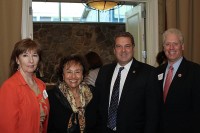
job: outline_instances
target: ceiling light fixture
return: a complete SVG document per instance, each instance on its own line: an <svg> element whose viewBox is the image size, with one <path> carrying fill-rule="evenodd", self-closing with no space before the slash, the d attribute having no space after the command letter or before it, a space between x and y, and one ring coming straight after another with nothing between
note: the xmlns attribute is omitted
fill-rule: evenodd
<svg viewBox="0 0 200 133"><path fill-rule="evenodd" d="M123 4L121 3L123 2L115 1L101 0L86 0L84 1L87 7L93 9L102 11L106 10L110 10L115 8Z"/></svg>

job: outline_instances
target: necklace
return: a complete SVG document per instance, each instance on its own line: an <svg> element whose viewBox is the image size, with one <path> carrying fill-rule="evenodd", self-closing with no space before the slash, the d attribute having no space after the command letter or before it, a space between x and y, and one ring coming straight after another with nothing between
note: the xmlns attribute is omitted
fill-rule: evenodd
<svg viewBox="0 0 200 133"><path fill-rule="evenodd" d="M35 81L34 79L32 84L28 83L27 82L28 86L32 89L30 90L33 90L36 95L40 94L40 91L38 86L36 82Z"/></svg>

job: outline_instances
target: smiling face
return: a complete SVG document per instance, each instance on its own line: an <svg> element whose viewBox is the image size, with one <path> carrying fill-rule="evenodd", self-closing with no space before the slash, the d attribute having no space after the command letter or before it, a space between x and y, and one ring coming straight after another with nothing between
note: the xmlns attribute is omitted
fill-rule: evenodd
<svg viewBox="0 0 200 133"><path fill-rule="evenodd" d="M165 39L165 41L163 45L165 54L168 59L169 63L173 63L175 62L183 56L184 45L181 42L178 35L174 34L170 33L172 34L168 34Z"/></svg>
<svg viewBox="0 0 200 133"><path fill-rule="evenodd" d="M114 53L116 57L119 64L123 66L129 63L133 57L134 49L134 47L130 38L128 37L117 37L115 40Z"/></svg>
<svg viewBox="0 0 200 133"><path fill-rule="evenodd" d="M66 63L63 69L63 79L69 87L71 89L78 89L79 86L83 79L83 68L81 64L73 61L69 61L71 62Z"/></svg>
<svg viewBox="0 0 200 133"><path fill-rule="evenodd" d="M28 50L24 52L19 55L16 59L16 61L19 67L18 66L19 71L23 72L24 73L30 74L34 73L35 69L36 70L39 60L39 55L38 55L36 50Z"/></svg>

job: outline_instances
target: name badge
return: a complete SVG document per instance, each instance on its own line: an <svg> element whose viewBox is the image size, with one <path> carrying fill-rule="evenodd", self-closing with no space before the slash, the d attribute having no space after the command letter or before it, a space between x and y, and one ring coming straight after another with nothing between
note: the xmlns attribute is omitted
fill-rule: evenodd
<svg viewBox="0 0 200 133"><path fill-rule="evenodd" d="M162 73L158 75L158 80L162 80L163 78L163 73Z"/></svg>
<svg viewBox="0 0 200 133"><path fill-rule="evenodd" d="M44 99L48 98L48 95L45 89L43 92L43 95Z"/></svg>

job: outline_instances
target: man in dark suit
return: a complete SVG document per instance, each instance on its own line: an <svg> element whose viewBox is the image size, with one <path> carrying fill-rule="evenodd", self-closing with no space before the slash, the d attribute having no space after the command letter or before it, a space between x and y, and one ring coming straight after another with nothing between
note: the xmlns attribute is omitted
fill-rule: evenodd
<svg viewBox="0 0 200 133"><path fill-rule="evenodd" d="M157 68L158 81L160 85L160 89L162 93L163 98L162 119L161 125L163 133L200 133L200 127L199 129L200 119L200 66L197 64L187 60L183 56L184 44L183 40L183 36L181 32L177 29L169 29L163 33L163 46L165 54L168 60L168 62L164 64ZM169 74L171 69L169 71L170 65L173 68L171 74ZM169 78L171 80L168 85Z"/></svg>
<svg viewBox="0 0 200 133"><path fill-rule="evenodd" d="M128 32L123 32L116 35L114 39L115 42L114 47L114 53L118 62L103 66L100 70L96 82L96 86L95 91L97 91L98 101L97 114L97 131L95 132L102 133L156 133L157 131L159 115L159 88L154 87L154 83L157 78L157 74L155 77L154 69L155 70L152 66L142 63L133 58L134 48L135 45L133 36ZM119 89L118 93L118 98L113 98L115 85L116 80L118 76L118 70L122 67L120 82L118 84ZM113 99L117 100L117 105L116 110L113 110ZM116 113L115 117L111 116Z"/></svg>

